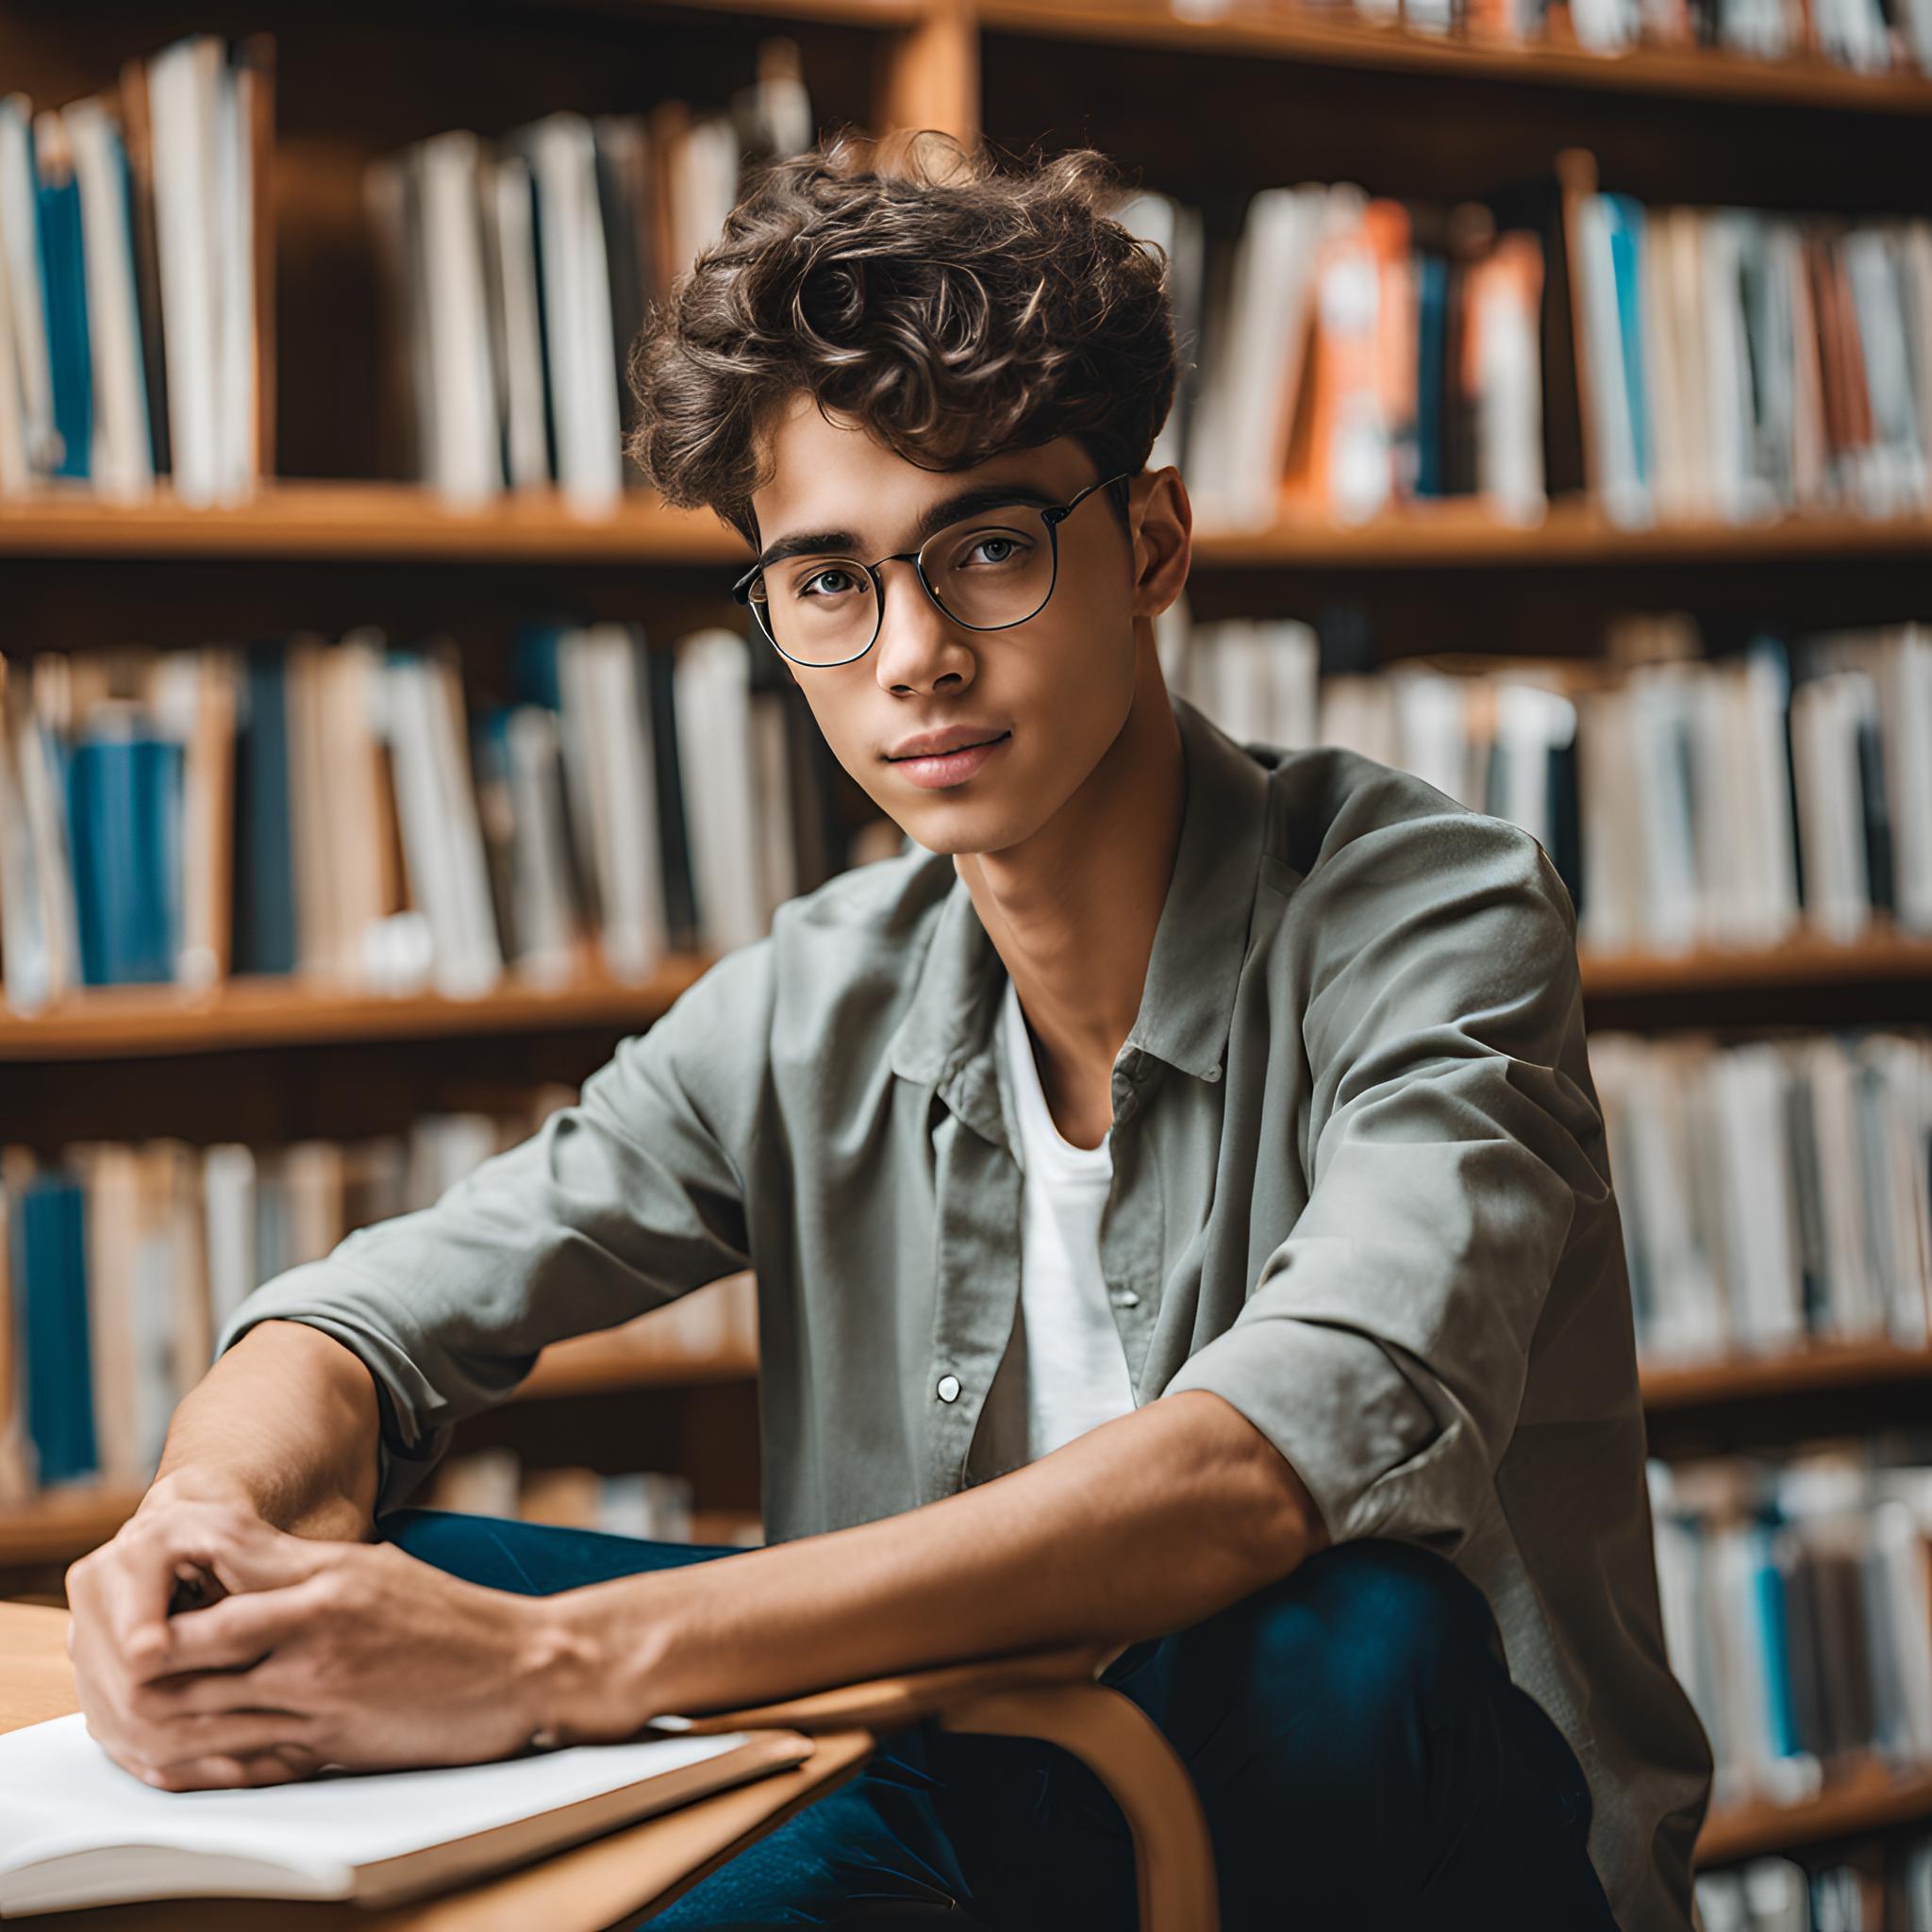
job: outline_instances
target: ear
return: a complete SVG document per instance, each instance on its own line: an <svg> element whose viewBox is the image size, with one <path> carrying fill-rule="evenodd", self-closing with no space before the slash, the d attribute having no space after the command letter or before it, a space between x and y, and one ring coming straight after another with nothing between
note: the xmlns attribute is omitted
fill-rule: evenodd
<svg viewBox="0 0 1932 1932"><path fill-rule="evenodd" d="M1134 537L1135 575L1133 615L1152 618L1160 615L1175 601L1187 582L1191 561L1191 508L1178 469L1172 465L1132 479L1128 515Z"/></svg>

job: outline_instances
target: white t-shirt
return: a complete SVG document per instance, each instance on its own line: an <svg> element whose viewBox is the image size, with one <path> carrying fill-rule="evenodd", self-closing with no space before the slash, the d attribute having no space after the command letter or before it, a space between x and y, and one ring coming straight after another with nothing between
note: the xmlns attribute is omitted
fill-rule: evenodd
<svg viewBox="0 0 1932 1932"><path fill-rule="evenodd" d="M1094 1150L1077 1147L1061 1136L1052 1118L1013 982L1008 977L1000 1019L1020 1130L1019 1158L1024 1180L1021 1295L1026 1351L1029 1458L1037 1458L1101 1423L1135 1408L1134 1393L1124 1349L1109 1305L1099 1258L1100 1221L1111 1182L1110 1133Z"/></svg>

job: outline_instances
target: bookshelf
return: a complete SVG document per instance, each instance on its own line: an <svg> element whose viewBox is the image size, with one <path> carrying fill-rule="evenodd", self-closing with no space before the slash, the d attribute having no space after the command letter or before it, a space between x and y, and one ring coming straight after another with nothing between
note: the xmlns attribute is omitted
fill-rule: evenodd
<svg viewBox="0 0 1932 1932"><path fill-rule="evenodd" d="M589 964L556 987L508 983L469 999L425 993L398 996L243 975L204 991L162 986L94 989L72 994L30 1018L0 1009L0 1065L109 1060L340 1043L518 1035L646 1024L712 963L706 954L675 954L642 982L621 981ZM1681 955L1626 954L1579 956L1586 1001L1668 1004L1685 994L1732 996L1747 991L1785 991L1821 987L1918 992L1932 976L1932 940L1890 934L1848 944L1808 937L1761 950L1703 948Z"/></svg>
<svg viewBox="0 0 1932 1932"><path fill-rule="evenodd" d="M724 568L742 559L742 544L709 513L671 509L645 490L609 515L577 512L556 493L532 491L473 508L453 508L415 483L275 479L241 506L190 508L162 496L147 503L111 506L79 492L44 501L0 500L0 558L162 559L172 558L499 563L616 562L668 568ZM1514 568L1638 570L1669 562L1747 568L1795 557L1814 565L1855 567L1875 557L1923 559L1932 553L1932 516L1795 515L1745 525L1703 521L1634 528L1616 525L1587 501L1557 501L1534 526L1508 524L1471 503L1451 499L1356 524L1307 517L1257 531L1194 528L1196 572L1352 567L1402 570L1506 571Z"/></svg>
<svg viewBox="0 0 1932 1932"><path fill-rule="evenodd" d="M1921 213L1932 208L1932 79L1857 74L1828 62L1638 48L1614 57L1368 25L1291 6L1195 17L1121 0L722 0L507 4L475 16L353 2L325 21L285 1L59 11L0 0L0 83L59 101L109 82L119 63L195 27L268 31L276 41L271 428L277 471L233 507L110 506L67 491L0 504L0 606L20 613L0 648L11 654L125 639L148 621L172 642L225 622L358 622L367 612L539 604L548 591L683 625L734 619L719 587L741 548L712 516L674 512L641 491L594 517L538 490L459 511L398 475L376 402L381 330L358 182L369 159L446 125L499 130L558 106L613 112L671 96L715 103L751 74L759 34L792 34L821 121L937 125L1014 145L1092 141L1173 192L1216 198L1298 178L1360 179L1372 192L1449 199L1549 174L1561 148L1591 147L1607 180L1657 199ZM489 1070L581 1079L620 1034L647 1025L709 962L693 952L635 984L586 968L554 989L505 984L474 999L387 998L289 981L237 979L208 992L124 988L75 996L30 1020L0 1011L0 1089L46 1132L166 1133L192 1109L196 1131L347 1132L393 1125L404 1087L456 1103ZM1932 516L1810 515L1753 524L1616 525L1581 491L1557 488L1541 521L1524 527L1454 499L1351 525L1307 516L1252 532L1197 528L1194 580L1204 615L1305 609L1344 594L1376 610L1376 652L1392 657L1444 630L1591 654L1592 610L1687 603L1829 617L1919 617ZM1807 939L1765 951L1583 956L1590 1013L1648 1027L1709 1017L1820 1024L1838 1015L1924 1019L1932 1009L1932 941L1883 932L1850 945ZM1932 1403L1932 1354L1885 1345L1850 1345L1646 1372L1645 1406L1661 1441L1766 1441L1839 1406ZM496 1419L508 1441L552 1404L617 1407L641 1391L717 1409L689 1434L698 1455L743 1419L757 1374L753 1356L658 1358L634 1341L589 1336L553 1349ZM1870 1765L1807 1806L1735 1807L1710 1820L1700 1852L1714 1866L1932 1820L1932 1773L1901 1776ZM114 1533L134 1495L60 1491L0 1514L0 1578L65 1562ZM366 1085L384 1113L360 1123L344 1092L381 1060L398 1071Z"/></svg>

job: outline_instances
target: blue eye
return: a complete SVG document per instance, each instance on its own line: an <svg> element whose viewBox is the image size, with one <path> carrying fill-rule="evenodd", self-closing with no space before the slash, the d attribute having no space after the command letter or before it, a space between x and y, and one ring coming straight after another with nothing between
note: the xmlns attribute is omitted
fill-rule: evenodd
<svg viewBox="0 0 1932 1932"><path fill-rule="evenodd" d="M856 588L858 580L852 571L842 566L836 566L823 569L801 582L797 588L797 594L804 597L811 593L811 586L827 577L845 577L850 585Z"/></svg>

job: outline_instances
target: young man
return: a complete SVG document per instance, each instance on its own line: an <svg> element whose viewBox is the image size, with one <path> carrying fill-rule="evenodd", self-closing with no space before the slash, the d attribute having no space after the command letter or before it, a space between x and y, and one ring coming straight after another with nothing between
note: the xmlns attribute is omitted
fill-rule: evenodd
<svg viewBox="0 0 1932 1932"><path fill-rule="evenodd" d="M640 342L638 456L674 502L714 506L755 557L738 588L845 766L919 848L831 880L720 962L586 1084L581 1102L444 1196L259 1288L228 1323L134 1522L70 1573L75 1667L94 1733L129 1768L176 1790L625 1737L654 1713L760 1700L894 1670L1077 1639L1121 1646L1105 1677L1154 1717L1189 1767L1211 1824L1226 1926L1685 1928L1709 1756L1662 1653L1624 1252L1585 1044L1569 897L1533 838L1359 755L1241 745L1164 690L1152 628L1189 574L1191 510L1176 471L1144 469L1174 389L1175 349L1159 262L1103 212L1118 187L1091 152L1003 175L929 138L798 157L767 174ZM609 1325L745 1266L758 1277L766 1549L699 1552L400 1507L445 1449L453 1423L508 1396L550 1341ZM666 1929L835 1923L1107 1928L1133 1924L1132 1850L1104 1792L1055 1749L919 1730L650 1922ZM211 1572L226 1600L167 1617L184 1565Z"/></svg>

